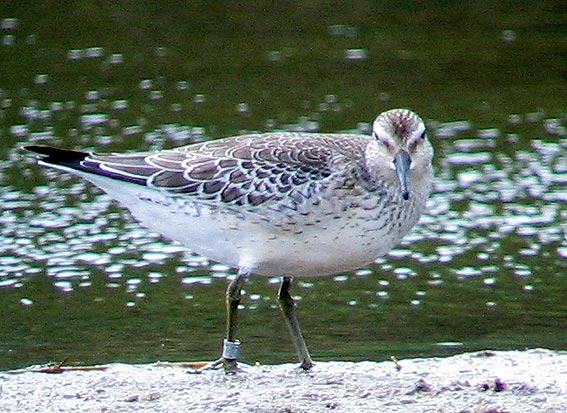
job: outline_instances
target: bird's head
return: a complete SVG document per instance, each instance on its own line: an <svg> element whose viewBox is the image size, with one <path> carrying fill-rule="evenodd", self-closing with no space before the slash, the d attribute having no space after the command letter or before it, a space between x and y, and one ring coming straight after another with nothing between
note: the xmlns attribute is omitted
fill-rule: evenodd
<svg viewBox="0 0 567 413"><path fill-rule="evenodd" d="M382 163L394 171L400 186L402 198L409 200L411 190L410 183L412 174L418 174L430 171L433 154L433 150L427 136L425 124L417 114L407 109L394 109L382 113L374 120L372 131L372 135L378 144L377 151Z"/></svg>

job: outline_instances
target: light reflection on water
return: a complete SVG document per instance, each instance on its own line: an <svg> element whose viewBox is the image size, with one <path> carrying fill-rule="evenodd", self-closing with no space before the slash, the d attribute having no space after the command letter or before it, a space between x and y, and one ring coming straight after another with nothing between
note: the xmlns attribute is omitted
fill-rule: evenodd
<svg viewBox="0 0 567 413"><path fill-rule="evenodd" d="M53 50L54 57L34 58L21 87L0 83L0 206L0 292L6 307L0 345L0 367L42 362L53 354L90 354L95 347L101 352L99 361L187 357L188 345L194 354L205 355L218 344L224 318L223 289L235 270L210 261L139 227L126 212L89 185L72 177L39 167L18 148L27 143L93 148L100 151L160 149L242 132L280 130L369 132L368 116L361 116L359 107L371 107L373 112L424 98L418 87L409 88L419 94L414 100L387 86L368 88L382 72L376 61L386 54L389 65L398 62L400 74L418 52L389 46L379 51L365 46L357 26L332 24L323 34L337 42L315 71L317 84L348 71L351 85L366 85L358 96L354 86L346 92L341 83L328 83L312 92L302 83L291 85L295 62L309 66L298 46L262 45L258 73L241 73L250 62L241 63L232 55L210 63L212 72L228 72L197 82L199 70L158 74L146 65L141 72L131 54L93 44ZM564 342L564 298L567 252L567 138L565 114L538 110L510 113L488 124L486 104L477 112L471 107L453 119L428 119L430 132L436 151L434 192L419 226L392 252L367 268L321 280L296 280L293 293L299 300L307 338L321 357L371 357L379 346L405 353L438 354L427 346L437 343L440 347L479 346L519 348L523 345L553 346ZM250 343L249 355L276 362L278 349L293 354L284 332L275 319L277 279L252 278L245 288L244 312L254 311L242 333ZM17 32L18 20L3 19L1 25L5 33L1 53L42 56L36 34ZM174 48L151 47L151 64L180 58ZM461 101L460 90L452 90L453 100ZM236 61L237 67L225 66L224 58ZM505 44L522 41L505 35ZM432 60L443 59L435 48ZM273 89L264 90L264 77ZM156 342L168 351L153 349ZM283 108L273 103L285 99Z"/></svg>
<svg viewBox="0 0 567 413"><path fill-rule="evenodd" d="M504 148L499 140L506 135L491 127L491 133L475 130L472 121L431 124L438 156L434 192L419 226L387 257L378 259L374 267L364 268L352 274L340 274L332 278L334 283L347 286L339 306L381 311L387 307L424 308L440 305L438 293L446 284L454 284L452 277L462 283L470 279L481 280L475 287L479 305L491 311L502 306L508 310L510 297L535 295L541 290L548 294L560 294L567 267L566 223L567 138L545 133L546 117L539 122L542 131L527 145L519 143L521 135L505 138ZM15 185L0 194L0 202L3 206L1 238L2 247L0 285L2 289L24 290L30 277L46 276L57 291L66 294L93 289L102 273L107 290L124 290L123 307L132 309L153 300L152 287L173 276L183 292L183 300L199 307L202 299L209 300L197 286L209 286L234 276L234 270L190 253L177 244L172 244L138 226L129 215L107 197L83 182L48 170L41 170L38 185L26 190ZM278 279L255 279L245 290L244 311L259 311L267 302L272 310L276 307L273 296ZM29 175L37 174L32 160L11 154L2 171L20 170ZM186 129L167 125L159 128L165 132L162 143L192 140ZM312 291L325 291L320 282L299 282L295 289L296 298L308 298ZM25 292L18 299L20 308L29 309L45 299ZM468 342L466 336L456 341L450 336L440 340L439 348L460 348ZM378 280L373 279L362 293L354 280L363 280L372 275L378 275ZM216 315L222 321L222 295L216 289ZM498 291L511 289L509 276L520 287L505 297ZM408 283L409 293L401 294L394 283ZM19 127L13 137L22 138ZM533 340L539 345L546 345L545 341ZM445 347L444 342L460 343ZM556 302L552 296L547 295L546 300ZM179 140L178 130L185 131ZM520 306L518 315L526 311ZM425 283L416 281L424 277Z"/></svg>
<svg viewBox="0 0 567 413"><path fill-rule="evenodd" d="M502 240L523 244L513 254L505 256L504 268L510 268L515 276L524 277L534 274L530 261L538 258L545 248L545 259L561 262L566 256L565 233L566 212L564 186L567 181L567 139L545 135L543 126L549 124L548 119L541 119L542 138L531 140L529 147L515 149L513 142L503 151L494 151L496 136L479 138L470 121L441 123L432 131L439 139L436 143L439 158L434 193L421 223L387 259L378 259L377 265L401 280L416 276L420 271L420 264L451 264L450 273L460 277L474 277L498 272L502 269L501 254L493 254L502 249ZM71 280L88 280L91 266L103 267L110 278L119 279L125 266L134 266L139 269L164 264L174 256L179 260L176 270L183 284L210 283L209 277L226 278L231 270L218 264L211 267L205 258L194 256L179 245L169 243L141 228L105 195L92 190L87 184L45 169L40 173L52 183L35 186L31 192L13 190L3 191L0 200L3 206L2 223L2 285L8 287L23 282L26 275L35 274L45 267L47 276L54 278L56 287L67 293L79 285ZM29 160L18 158L4 163L15 168L15 163L24 164L26 169L35 168ZM392 258L417 263L415 268L390 264ZM192 271L208 269L212 275L191 278ZM462 256L475 257L476 263L456 264ZM126 282L132 291L141 283ZM355 275L368 274L370 270L364 269ZM555 130L562 127L554 118ZM414 243L420 246L416 251L411 247ZM425 239L430 248L422 247ZM154 277L152 282L159 282L159 277Z"/></svg>

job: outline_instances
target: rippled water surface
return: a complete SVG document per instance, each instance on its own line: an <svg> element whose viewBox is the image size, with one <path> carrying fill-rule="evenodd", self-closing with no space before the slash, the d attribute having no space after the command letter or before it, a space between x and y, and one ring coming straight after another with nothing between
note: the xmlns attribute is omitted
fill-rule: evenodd
<svg viewBox="0 0 567 413"><path fill-rule="evenodd" d="M251 131L291 130L368 132L369 122L380 111L397 106L412 107L427 120L435 153L436 188L420 223L398 248L370 267L324 279L295 281L294 290L305 335L315 359L384 359L392 355L437 355L483 348L516 349L539 346L566 350L567 334L567 108L565 104L567 57L567 10L558 1L556 7L528 6L514 18L487 1L458 11L447 7L400 11L392 4L378 10L361 1L355 10L329 10L315 1L312 7L291 4L285 10L233 9L122 10L77 8L66 14L47 9L37 15L26 9L0 15L0 305L0 369L68 359L78 363L200 359L216 358L224 330L224 291L235 270L207 260L140 227L125 210L82 180L41 168L19 148L29 142L103 151L142 150L176 146ZM275 300L279 279L251 278L245 287L240 331L245 361L268 363L295 360L295 354Z"/></svg>

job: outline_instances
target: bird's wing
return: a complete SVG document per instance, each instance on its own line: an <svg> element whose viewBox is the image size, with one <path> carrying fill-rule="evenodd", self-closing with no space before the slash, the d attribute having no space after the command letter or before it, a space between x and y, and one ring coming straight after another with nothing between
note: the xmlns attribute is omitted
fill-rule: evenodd
<svg viewBox="0 0 567 413"><path fill-rule="evenodd" d="M213 200L227 204L257 206L266 202L285 199L293 204L301 202L322 190L328 189L331 181L340 186L340 180L328 178L342 176L346 180L356 174L363 156L364 136L359 139L354 135L341 139L323 135L289 134L270 134L242 136L151 153L117 154L90 154L79 152L59 152L59 159L66 153L68 167L86 172L143 185L177 195L191 196L203 201ZM46 163L56 163L51 152L48 157L42 159Z"/></svg>

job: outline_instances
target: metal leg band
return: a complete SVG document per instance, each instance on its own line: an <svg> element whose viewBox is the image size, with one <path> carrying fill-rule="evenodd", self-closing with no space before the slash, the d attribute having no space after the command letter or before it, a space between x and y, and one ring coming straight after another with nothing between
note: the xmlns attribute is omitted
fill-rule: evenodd
<svg viewBox="0 0 567 413"><path fill-rule="evenodd" d="M233 341L229 341L228 339L224 339L223 343L223 347L222 358L226 360L234 360L238 359L240 351L240 342L239 340Z"/></svg>

